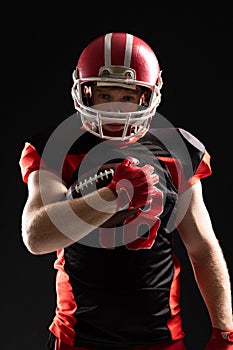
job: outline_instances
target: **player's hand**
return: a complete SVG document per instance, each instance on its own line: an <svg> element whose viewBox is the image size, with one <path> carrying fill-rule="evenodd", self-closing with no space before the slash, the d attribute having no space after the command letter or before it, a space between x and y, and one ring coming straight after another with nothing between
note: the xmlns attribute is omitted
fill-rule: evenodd
<svg viewBox="0 0 233 350"><path fill-rule="evenodd" d="M213 328L213 330L210 338L207 344L206 345L205 350L233 350L233 330L221 330L217 328Z"/></svg>
<svg viewBox="0 0 233 350"><path fill-rule="evenodd" d="M124 208L126 205L130 208L138 208L143 207L149 204L152 200L152 196L158 193L154 186L158 181L158 176L153 173L154 167L150 165L146 165L142 167L138 167L139 161L135 158L129 157L119 164L115 171L113 178L111 182L107 187L116 193L118 201L118 208Z"/></svg>

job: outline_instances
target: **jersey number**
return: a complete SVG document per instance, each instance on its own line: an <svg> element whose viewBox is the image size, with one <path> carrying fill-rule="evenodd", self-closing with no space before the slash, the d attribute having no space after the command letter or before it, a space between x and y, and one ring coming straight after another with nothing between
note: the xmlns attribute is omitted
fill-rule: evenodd
<svg viewBox="0 0 233 350"><path fill-rule="evenodd" d="M149 207L148 208L140 209L131 217L124 221L124 226L121 227L122 237L122 245L125 245L128 249L132 250L145 249L150 249L154 243L160 224L160 220L159 215L161 214L163 207L163 193L157 188L157 193L154 197ZM117 229L113 228L107 229L100 229L100 238L101 246L108 248L114 248L116 245L116 235L119 234L119 226Z"/></svg>

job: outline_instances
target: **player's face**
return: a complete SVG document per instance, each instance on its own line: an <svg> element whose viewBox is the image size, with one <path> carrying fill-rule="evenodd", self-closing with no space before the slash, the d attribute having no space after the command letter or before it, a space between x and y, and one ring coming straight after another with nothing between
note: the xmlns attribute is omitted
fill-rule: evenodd
<svg viewBox="0 0 233 350"><path fill-rule="evenodd" d="M142 103L143 95L141 91L124 88L116 87L100 87L96 86L92 88L92 107L99 110L103 111L112 112L120 112L124 113L137 111L139 105ZM103 125L103 129L110 132L116 132L122 130L124 127L124 123L122 124L118 123L114 123L114 116L112 116L113 122L111 123L107 123Z"/></svg>

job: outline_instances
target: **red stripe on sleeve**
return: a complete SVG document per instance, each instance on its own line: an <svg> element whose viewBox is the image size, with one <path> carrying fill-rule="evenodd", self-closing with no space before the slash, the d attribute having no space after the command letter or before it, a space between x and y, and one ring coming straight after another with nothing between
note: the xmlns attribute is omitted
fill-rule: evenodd
<svg viewBox="0 0 233 350"><path fill-rule="evenodd" d="M204 178L211 175L212 173L212 172L210 164L210 156L208 152L206 150L204 154L204 155L195 173L191 179L190 177L189 183L191 186L195 184L196 182L202 178Z"/></svg>
<svg viewBox="0 0 233 350"><path fill-rule="evenodd" d="M25 143L25 145L21 154L21 157L19 163L21 170L23 180L26 184L28 181L28 177L31 172L37 170L41 169L46 168L46 167L45 163L41 160L41 158L39 154L33 146L29 143Z"/></svg>

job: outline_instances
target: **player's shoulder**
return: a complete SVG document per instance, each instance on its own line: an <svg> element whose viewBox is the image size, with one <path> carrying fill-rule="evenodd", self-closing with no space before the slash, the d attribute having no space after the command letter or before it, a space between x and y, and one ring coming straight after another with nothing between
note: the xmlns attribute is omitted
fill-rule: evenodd
<svg viewBox="0 0 233 350"><path fill-rule="evenodd" d="M177 128L177 131L182 138L186 143L188 143L197 149L204 152L205 148L205 146L204 144L199 138L189 131L188 131L185 129L181 128Z"/></svg>
<svg viewBox="0 0 233 350"><path fill-rule="evenodd" d="M188 147L191 151L191 149L196 150L202 153L203 152L205 151L205 146L203 142L196 136L191 132L183 128L179 127L168 127L164 128L152 128L147 135L148 138L157 139L157 142L158 141L163 144L170 149L176 148L177 149L181 148L184 146Z"/></svg>
<svg viewBox="0 0 233 350"><path fill-rule="evenodd" d="M183 128L175 127L168 127L164 128L157 128L151 129L149 133L145 136L149 139L148 143L156 145L154 153L160 157L162 156L164 160L168 158L172 158L178 160L179 162L185 170L185 173L188 173L187 177L191 176L192 171L196 171L206 154L206 149L204 144L192 133Z"/></svg>
<svg viewBox="0 0 233 350"><path fill-rule="evenodd" d="M149 139L148 144L155 143L157 148L155 153L159 158L159 159L167 165L170 164L171 158L177 164L181 164L185 178L188 179L192 178L194 174L198 175L198 169L200 170L199 173L203 178L203 174L209 174L210 167L209 162L209 155L206 149L204 144L192 133L183 128L173 127L169 127L165 128L159 128L151 129L149 134L145 136Z"/></svg>

